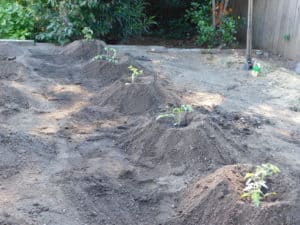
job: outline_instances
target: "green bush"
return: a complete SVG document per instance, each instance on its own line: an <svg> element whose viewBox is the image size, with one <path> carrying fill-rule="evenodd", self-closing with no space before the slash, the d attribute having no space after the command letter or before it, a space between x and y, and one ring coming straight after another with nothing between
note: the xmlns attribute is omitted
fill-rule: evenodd
<svg viewBox="0 0 300 225"><path fill-rule="evenodd" d="M88 39L95 38L102 39L110 43L116 43L130 36L140 35L144 32L149 31L149 27L155 23L154 18L148 15L156 15L157 26L152 26L152 35L173 39L183 39L188 38L197 33L197 42L200 46L213 47L221 44L229 47L236 45L236 38L238 22L235 18L227 16L222 18L222 21L216 30L212 28L211 5L211 0L199 0L195 3L190 0L101 0L16 0L12 1L6 0L0 0L0 38L34 38L41 41L53 42L63 44L78 39L84 38Z"/></svg>
<svg viewBox="0 0 300 225"><path fill-rule="evenodd" d="M138 35L148 30L149 26L154 23L153 17L147 16L145 12L145 4L143 0L116 0L112 1L102 0L22 0L8 1L0 0L0 22L1 26L0 31L1 38L35 38L38 40L56 42L63 44L76 39L86 37L86 29L89 28L94 38L103 39L107 41L115 42L133 35Z"/></svg>
<svg viewBox="0 0 300 225"><path fill-rule="evenodd" d="M213 46L217 45L217 33L215 29L209 24L204 21L205 20L200 20L197 24L197 33L198 31L197 41L195 42L201 46L213 47Z"/></svg>
<svg viewBox="0 0 300 225"><path fill-rule="evenodd" d="M237 40L236 35L237 37L237 31L238 23L236 19L232 16L224 16L221 21L222 21L217 32L219 35L221 44L224 44L229 47L231 46L235 46L237 44Z"/></svg>
<svg viewBox="0 0 300 225"><path fill-rule="evenodd" d="M42 18L50 23L46 26L45 31L38 35L37 38L44 41L56 41L63 44L72 40L81 38L85 35L82 32L85 27L89 27L92 31L95 38L100 38L109 41L115 42L133 35L138 35L145 31L147 31L150 25L154 23L153 18L151 17L147 17L144 11L145 5L142 0L122 0L108 1L86 0L67 0L57 1L53 0L50 2L44 3L44 8L50 8L50 11Z"/></svg>
<svg viewBox="0 0 300 225"><path fill-rule="evenodd" d="M190 37L194 30L192 26L186 19L182 17L183 18L171 18L163 22L157 32L152 32L152 34L157 36L164 37L168 39L185 39Z"/></svg>
<svg viewBox="0 0 300 225"><path fill-rule="evenodd" d="M205 3L201 4L194 2L191 4L191 8L187 12L186 17L190 19L191 23L195 24L198 33L197 42L200 46L211 47L222 45L229 47L234 47L237 43L237 30L239 25L238 20L232 16L224 16L221 18L221 22L219 26L215 29L212 24L211 1L205 0Z"/></svg>
<svg viewBox="0 0 300 225"><path fill-rule="evenodd" d="M32 9L30 8L25 7L20 4L16 2L12 3L5 2L1 2L0 9L0 38L9 38L22 39L31 38L33 37L34 27L34 14Z"/></svg>
<svg viewBox="0 0 300 225"><path fill-rule="evenodd" d="M157 22L157 26L152 26L151 33L152 36L156 36L165 38L170 39L185 39L190 37L194 31L192 24L184 17L186 9L188 9L192 0L144 0L149 3L147 9L147 13L155 16Z"/></svg>

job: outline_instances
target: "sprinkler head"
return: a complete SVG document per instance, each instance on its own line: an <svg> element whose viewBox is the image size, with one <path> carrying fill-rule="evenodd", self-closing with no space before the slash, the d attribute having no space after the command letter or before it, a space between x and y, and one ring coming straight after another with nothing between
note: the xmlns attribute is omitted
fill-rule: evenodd
<svg viewBox="0 0 300 225"><path fill-rule="evenodd" d="M252 69L253 67L253 62L251 58L249 57L248 57L245 64L244 65L244 70L247 70L248 71Z"/></svg>

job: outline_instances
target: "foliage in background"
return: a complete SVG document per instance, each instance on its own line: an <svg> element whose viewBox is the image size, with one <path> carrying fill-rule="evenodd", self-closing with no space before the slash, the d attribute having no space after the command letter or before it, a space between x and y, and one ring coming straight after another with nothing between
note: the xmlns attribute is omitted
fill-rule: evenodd
<svg viewBox="0 0 300 225"><path fill-rule="evenodd" d="M85 40L89 40L88 41L93 39L93 30L92 30L88 27L84 27L82 31L83 35Z"/></svg>
<svg viewBox="0 0 300 225"><path fill-rule="evenodd" d="M11 3L7 2L1 2L0 13L0 38L10 38L21 39L32 38L34 29L34 22L33 18L34 14L32 9L30 8L25 7L20 4L16 2Z"/></svg>
<svg viewBox="0 0 300 225"><path fill-rule="evenodd" d="M197 38L197 42L200 46L211 47L222 45L228 47L234 47L237 43L237 31L240 24L240 17L236 18L228 14L221 16L219 25L215 30L213 26L212 27L212 23L211 0L206 0L202 5L197 2L193 2L190 9L187 12L186 16L192 23L196 25L196 29L198 34Z"/></svg>
<svg viewBox="0 0 300 225"><path fill-rule="evenodd" d="M201 46L206 46L211 47L217 44L216 41L216 34L215 30L212 26L211 24L212 20L211 11L210 13L211 7L209 3L211 1L207 1L203 4L200 4L196 2L191 3L191 8L187 11L186 18L190 19L191 23L195 24L198 35L197 38L197 43Z"/></svg>
<svg viewBox="0 0 300 225"><path fill-rule="evenodd" d="M148 30L149 26L154 23L153 18L146 15L144 11L145 5L142 0L122 0L108 1L86 0L64 0L60 1L52 0L51 3L52 10L50 16L53 18L49 19L49 23L44 32L38 36L38 39L48 41L57 41L62 43L77 39L83 36L82 31L85 27L89 27L93 31L94 37L115 42L133 35L138 35ZM49 6L48 2L47 5L45 7Z"/></svg>
<svg viewBox="0 0 300 225"><path fill-rule="evenodd" d="M162 37L170 39L186 39L192 36L194 32L193 26L185 17L185 12L190 6L192 0L146 0L149 4L147 8L147 13L151 15L155 15L155 18L157 22L157 25L152 27L151 31L151 35L154 36Z"/></svg>
<svg viewBox="0 0 300 225"><path fill-rule="evenodd" d="M32 38L36 35L37 40L56 42L63 44L76 39L84 37L87 33L84 33L88 27L93 33L93 37L115 42L133 35L138 35L148 30L149 26L154 23L153 17L147 16L145 12L145 4L143 0L113 0L115 1L85 0L23 0L4 3L4 1L0 1L0 9L3 15L0 20L2 25L3 34L0 35L0 39L6 36L11 38L14 33L20 36ZM13 18L12 23L6 23L2 20L8 20L11 13ZM14 14L5 8L15 7Z"/></svg>
<svg viewBox="0 0 300 225"><path fill-rule="evenodd" d="M217 29L213 29L212 24L211 0L112 0L13 0L0 0L0 38L33 38L37 40L64 44L74 40L83 38L88 39L102 39L110 43L116 43L131 36L141 35L142 33L150 31L151 35L169 39L189 39L197 34L197 43L201 46L208 47L212 47L220 45L231 47L235 45L238 26L241 20L236 19L232 16L222 16L221 21ZM154 17L149 15L155 15L155 23Z"/></svg>

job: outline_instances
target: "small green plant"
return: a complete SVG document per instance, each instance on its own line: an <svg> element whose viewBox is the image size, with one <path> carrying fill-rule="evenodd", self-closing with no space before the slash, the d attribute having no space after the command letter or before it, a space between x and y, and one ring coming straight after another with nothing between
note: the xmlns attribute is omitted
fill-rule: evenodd
<svg viewBox="0 0 300 225"><path fill-rule="evenodd" d="M285 41L290 41L291 38L290 34L285 34L283 38L284 38Z"/></svg>
<svg viewBox="0 0 300 225"><path fill-rule="evenodd" d="M89 41L93 39L93 30L92 29L88 27L84 27L84 30L83 28L82 32L84 36L84 39Z"/></svg>
<svg viewBox="0 0 300 225"><path fill-rule="evenodd" d="M116 49L109 47L105 47L105 54L95 56L93 59L93 61L99 60L103 60L113 63L117 63L118 61L117 57L117 53Z"/></svg>
<svg viewBox="0 0 300 225"><path fill-rule="evenodd" d="M143 75L143 70L141 70L132 65L131 64L128 68L131 72L132 73L131 76L131 82L134 83L137 76L141 75L142 73Z"/></svg>
<svg viewBox="0 0 300 225"><path fill-rule="evenodd" d="M173 108L172 113L162 114L161 114L155 119L158 120L165 118L171 118L175 120L174 126L180 126L182 124L183 116L184 114L188 112L192 112L194 111L192 106L190 105L182 105L179 107Z"/></svg>
<svg viewBox="0 0 300 225"><path fill-rule="evenodd" d="M267 192L268 188L265 178L271 176L280 172L279 168L272 164L269 163L265 164L260 165L262 166L257 166L254 173L250 172L245 175L246 186L244 189L244 193L240 196L243 198L251 199L252 203L256 206L259 207L261 201L265 198L270 195L274 195L277 193L273 192L271 193Z"/></svg>

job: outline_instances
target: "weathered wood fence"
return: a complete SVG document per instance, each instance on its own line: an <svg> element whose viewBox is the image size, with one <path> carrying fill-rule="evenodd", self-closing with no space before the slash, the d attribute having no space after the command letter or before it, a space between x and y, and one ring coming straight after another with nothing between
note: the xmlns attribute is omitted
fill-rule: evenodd
<svg viewBox="0 0 300 225"><path fill-rule="evenodd" d="M254 48L261 48L283 56L289 58L300 60L300 0L254 0L253 37L253 44ZM248 0L231 0L231 6L236 14L247 18L247 12ZM245 39L246 32L241 30L241 37Z"/></svg>

